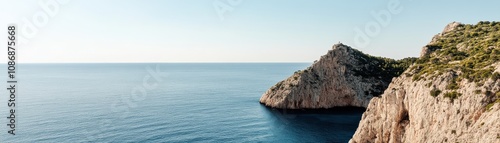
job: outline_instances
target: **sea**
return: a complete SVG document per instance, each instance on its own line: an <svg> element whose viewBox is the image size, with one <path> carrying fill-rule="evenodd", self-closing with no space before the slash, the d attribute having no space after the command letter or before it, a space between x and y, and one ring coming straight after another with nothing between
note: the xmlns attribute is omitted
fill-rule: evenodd
<svg viewBox="0 0 500 143"><path fill-rule="evenodd" d="M265 107L259 103L259 99L264 92L278 82L288 77L298 70L308 67L312 63L98 63L61 63L59 64L18 64L16 70L15 121L15 135L9 134L10 110L8 103L10 92L4 88L0 97L0 142L27 143L64 143L97 142L123 143L134 142L168 143L213 142L218 143L233 142L237 143L250 142L278 142L345 143L353 136L364 110L345 108L326 110L281 110ZM8 75L1 78L4 87L8 87ZM7 73L6 64L1 67Z"/></svg>

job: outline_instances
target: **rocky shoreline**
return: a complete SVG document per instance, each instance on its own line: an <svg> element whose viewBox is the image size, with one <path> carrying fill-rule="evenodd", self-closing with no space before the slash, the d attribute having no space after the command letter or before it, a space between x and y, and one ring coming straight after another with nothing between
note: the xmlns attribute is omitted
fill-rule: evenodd
<svg viewBox="0 0 500 143"><path fill-rule="evenodd" d="M398 61L386 58L374 57L363 53L344 44L337 44L325 55L307 69L295 72L292 76L278 83L265 92L260 99L260 103L272 108L307 112L313 109L326 109L336 107L361 107L366 108L356 132L350 141L352 143L359 143L374 142L378 143L395 142L469 142L496 143L500 142L500 86L500 22L481 22L475 25L463 24L455 22L448 24L442 32L433 37L430 43L422 48L421 56L417 58L409 58Z"/></svg>
<svg viewBox="0 0 500 143"><path fill-rule="evenodd" d="M400 72L404 71L405 67L392 67L389 69L382 69L388 65L395 65L401 63L391 59L370 56L348 46L340 43L333 46L331 50L308 68L304 70L298 71L288 78L278 83L265 92L260 99L260 103L270 107L285 109L302 109L306 108L310 109L327 108L347 106L362 107L366 108L371 98L378 96L385 90L392 79Z"/></svg>

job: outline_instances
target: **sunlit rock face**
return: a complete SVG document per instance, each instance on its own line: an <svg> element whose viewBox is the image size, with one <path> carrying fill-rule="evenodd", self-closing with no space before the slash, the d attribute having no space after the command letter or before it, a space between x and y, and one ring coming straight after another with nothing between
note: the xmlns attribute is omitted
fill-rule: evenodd
<svg viewBox="0 0 500 143"><path fill-rule="evenodd" d="M352 143L435 143L447 142L486 143L500 143L500 41L493 39L500 36L500 22L481 22L476 25L465 25L455 22L448 25L443 32L435 36L429 44L425 46L419 60L401 75L393 80L381 96L372 99L363 115L357 130L350 141Z"/></svg>
<svg viewBox="0 0 500 143"><path fill-rule="evenodd" d="M361 52L343 44L337 44L325 55L324 55L307 69L295 72L292 76L278 83L265 92L260 99L261 103L270 107L286 109L305 109L328 108L340 106L346 106L367 107L370 99L381 94L386 89L392 78L396 74L379 74L378 70L381 70L380 66L388 61L394 62L394 60L366 55Z"/></svg>

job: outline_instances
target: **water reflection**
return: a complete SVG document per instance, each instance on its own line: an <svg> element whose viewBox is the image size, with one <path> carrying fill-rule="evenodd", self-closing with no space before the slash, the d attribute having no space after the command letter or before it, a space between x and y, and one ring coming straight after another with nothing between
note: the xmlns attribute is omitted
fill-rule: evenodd
<svg viewBox="0 0 500 143"><path fill-rule="evenodd" d="M274 141L287 142L348 142L354 133L359 123L361 116L365 109L364 108L346 107L330 109L314 110L282 110L270 108L261 105L262 112L264 112L271 123L272 127L271 132Z"/></svg>

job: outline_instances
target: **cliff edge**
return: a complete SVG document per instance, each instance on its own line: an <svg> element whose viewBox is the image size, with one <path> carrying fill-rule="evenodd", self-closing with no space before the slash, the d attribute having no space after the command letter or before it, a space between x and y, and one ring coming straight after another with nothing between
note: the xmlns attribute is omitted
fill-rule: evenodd
<svg viewBox="0 0 500 143"><path fill-rule="evenodd" d="M328 108L340 106L344 106L367 107L369 102L373 97L378 96L385 90L393 78L399 75L408 67L410 62L415 59L410 58L397 61L392 59L370 56L348 46L343 44L335 44L329 52L305 70L298 71L288 78L278 83L265 92L260 99L260 103L271 107L285 109L309 109Z"/></svg>
<svg viewBox="0 0 500 143"><path fill-rule="evenodd" d="M462 24L454 22L446 26L444 31L434 37L428 45L424 46L419 59L399 77L395 78L381 96L373 98L370 102L367 109L363 115L358 128L350 143L366 143L370 142L381 143L393 143L406 142L410 143L431 142L459 142L496 143L500 142L500 40L500 22L480 22L476 25Z"/></svg>

